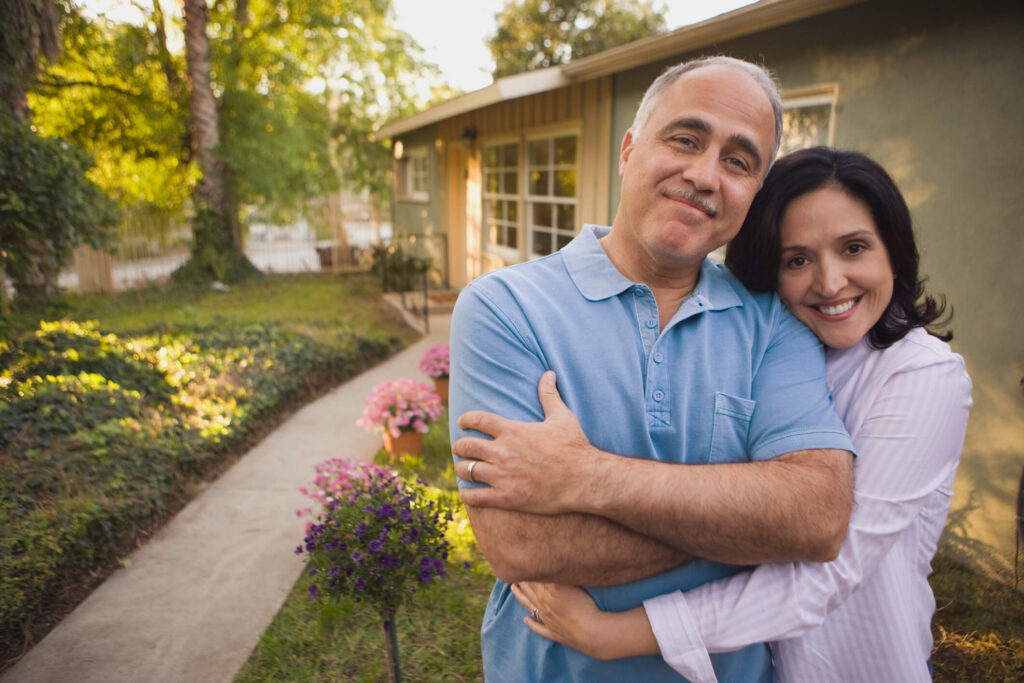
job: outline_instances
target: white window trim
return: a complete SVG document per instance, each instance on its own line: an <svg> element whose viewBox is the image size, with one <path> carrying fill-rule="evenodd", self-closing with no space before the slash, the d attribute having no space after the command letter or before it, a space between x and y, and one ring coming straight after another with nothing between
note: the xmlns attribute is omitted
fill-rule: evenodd
<svg viewBox="0 0 1024 683"><path fill-rule="evenodd" d="M425 203L430 202L430 191L415 191L411 189L414 185L414 171L416 159L423 159L426 163L426 172L425 181L429 187L430 181L429 154L426 146L412 148L405 152L399 160L399 171L402 175L399 184L400 192L397 197L398 200Z"/></svg>
<svg viewBox="0 0 1024 683"><path fill-rule="evenodd" d="M482 149L489 147L516 143L519 149L517 171L519 182L518 204L517 211L519 216L518 227L519 234L518 247L514 249L501 245L495 245L490 242L486 220L481 224L483 252L497 256L509 264L531 260L542 257L533 253L533 237L532 216L528 215L527 207L531 201L540 201L553 204L573 205L576 210L575 223L573 233L577 235L582 225L579 221L580 192L581 186L579 181L581 132L581 127L577 123L573 125L563 124L533 128L524 131L519 135L507 136L497 136L481 141ZM531 141L556 138L565 136L575 136L577 141L577 157L574 165L577 175L576 190L573 197L560 197L528 194L528 146ZM481 182L481 203L488 201L484 196L484 181ZM481 176L486 172L486 167L481 160Z"/></svg>
<svg viewBox="0 0 1024 683"><path fill-rule="evenodd" d="M785 90L781 93L783 101L783 110L789 110L815 106L830 105L829 119L826 146L834 146L836 121L836 114L839 90L838 83L825 83Z"/></svg>

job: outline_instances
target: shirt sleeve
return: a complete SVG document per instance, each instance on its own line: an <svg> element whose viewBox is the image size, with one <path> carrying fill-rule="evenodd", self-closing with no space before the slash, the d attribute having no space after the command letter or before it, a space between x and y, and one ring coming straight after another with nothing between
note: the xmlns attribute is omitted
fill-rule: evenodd
<svg viewBox="0 0 1024 683"><path fill-rule="evenodd" d="M747 448L751 460L765 460L786 453L809 449L823 449L854 450L842 421L837 416L826 384L824 354L820 341L803 325L779 305L779 318L770 342L753 371L751 395L756 407L751 418Z"/></svg>
<svg viewBox="0 0 1024 683"><path fill-rule="evenodd" d="M877 395L863 398L872 402L853 439L860 455L855 464L854 504L849 531L836 560L828 563L806 563L768 564L691 590L659 596L643 603L666 662L683 675L698 680L714 680L703 675L703 660L709 653L731 651L750 644L796 637L821 624L827 615L843 603L877 567L884 556L921 511L931 493L941 486L956 468L963 443L970 404L970 383L957 356L937 364L896 373L889 377Z"/></svg>
<svg viewBox="0 0 1024 683"><path fill-rule="evenodd" d="M501 286L491 287L504 296L489 295L476 283L463 290L453 311L450 332L450 370L449 395L450 435L452 442L463 436L491 437L478 432L461 430L457 425L457 417L468 410L484 410L518 421L540 421L544 418L537 394L537 385L547 365L515 300ZM460 488L482 486L459 479L457 483ZM456 463L461 459L454 455Z"/></svg>

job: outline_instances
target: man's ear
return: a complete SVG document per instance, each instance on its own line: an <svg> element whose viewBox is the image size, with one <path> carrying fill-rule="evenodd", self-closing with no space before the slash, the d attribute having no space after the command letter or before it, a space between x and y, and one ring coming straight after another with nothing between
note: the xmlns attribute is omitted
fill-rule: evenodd
<svg viewBox="0 0 1024 683"><path fill-rule="evenodd" d="M628 129L623 139L620 151L620 157L618 171L620 177L622 177L625 165L633 149L633 135L631 130Z"/></svg>

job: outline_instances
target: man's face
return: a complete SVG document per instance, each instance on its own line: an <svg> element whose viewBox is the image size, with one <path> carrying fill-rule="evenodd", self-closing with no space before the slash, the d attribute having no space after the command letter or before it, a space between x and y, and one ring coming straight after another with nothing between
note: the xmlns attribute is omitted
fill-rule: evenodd
<svg viewBox="0 0 1024 683"><path fill-rule="evenodd" d="M667 270L697 266L707 254L730 240L738 231L769 164L774 141L774 121L770 101L760 86L747 74L728 66L714 65L686 72L660 94L648 119L636 136L628 132L621 147L619 172L622 179L622 200L615 228L622 231L616 245L627 250L623 256L634 266Z"/></svg>

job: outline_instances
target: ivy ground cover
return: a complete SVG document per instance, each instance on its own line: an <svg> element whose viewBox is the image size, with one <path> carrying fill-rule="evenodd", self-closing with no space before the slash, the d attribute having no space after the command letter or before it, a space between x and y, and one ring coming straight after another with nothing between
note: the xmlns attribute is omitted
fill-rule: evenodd
<svg viewBox="0 0 1024 683"><path fill-rule="evenodd" d="M20 312L0 323L0 505L0 660L6 665L79 600L121 557L186 501L204 480L217 474L292 408L396 350L415 336L383 307L373 278L357 276L264 278L223 293L148 290L114 297L66 297L41 309Z"/></svg>

